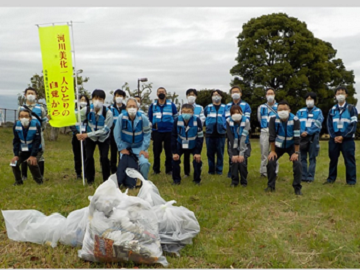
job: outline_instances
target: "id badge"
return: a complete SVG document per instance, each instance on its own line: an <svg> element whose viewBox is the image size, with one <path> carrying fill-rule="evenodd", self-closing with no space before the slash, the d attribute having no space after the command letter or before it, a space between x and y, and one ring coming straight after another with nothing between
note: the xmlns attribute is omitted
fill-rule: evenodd
<svg viewBox="0 0 360 270"><path fill-rule="evenodd" d="M343 123L340 119L337 125L338 129L342 129L343 127Z"/></svg>
<svg viewBox="0 0 360 270"><path fill-rule="evenodd" d="M182 148L185 149L189 149L189 141L187 140L183 140L182 143Z"/></svg>
<svg viewBox="0 0 360 270"><path fill-rule="evenodd" d="M309 118L313 118L313 114L309 114L308 116Z"/></svg>
<svg viewBox="0 0 360 270"><path fill-rule="evenodd" d="M277 138L276 138L275 142L275 146L279 147L280 149L282 146L282 141Z"/></svg>
<svg viewBox="0 0 360 270"><path fill-rule="evenodd" d="M162 116L161 113L158 113L156 117L156 118L161 119Z"/></svg>
<svg viewBox="0 0 360 270"><path fill-rule="evenodd" d="M306 121L306 127L311 127L312 122L311 121L310 119Z"/></svg>
<svg viewBox="0 0 360 270"><path fill-rule="evenodd" d="M28 152L29 150L28 145L24 144L21 144L21 151L24 152Z"/></svg>
<svg viewBox="0 0 360 270"><path fill-rule="evenodd" d="M10 163L10 166L15 167L16 167L17 163L17 161L13 162L15 163Z"/></svg>

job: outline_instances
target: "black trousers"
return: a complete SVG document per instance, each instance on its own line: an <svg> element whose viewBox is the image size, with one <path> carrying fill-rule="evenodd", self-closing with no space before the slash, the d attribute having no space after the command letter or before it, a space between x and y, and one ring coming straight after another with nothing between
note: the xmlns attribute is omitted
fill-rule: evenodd
<svg viewBox="0 0 360 270"><path fill-rule="evenodd" d="M184 157L184 174L186 175L190 175L190 170L191 172L190 165L190 153L186 152L185 151L183 155Z"/></svg>
<svg viewBox="0 0 360 270"><path fill-rule="evenodd" d="M239 184L239 172L240 174L240 181L241 185L247 185L247 177L248 173L247 166L247 157L244 157L244 161L241 163L231 163L230 168L231 166L231 176L232 184L237 185Z"/></svg>
<svg viewBox="0 0 360 270"><path fill-rule="evenodd" d="M77 138L75 134L74 134L72 138L72 148L74 156L74 165L75 171L77 175L82 175L82 171L81 152L81 143ZM85 163L86 154L85 147L85 141L83 141L83 157Z"/></svg>
<svg viewBox="0 0 360 270"><path fill-rule="evenodd" d="M12 168L16 183L21 184L23 183L20 169L20 165L28 162L24 161L29 158L31 153L29 152L20 152L16 167L12 167ZM34 166L35 165L28 165L29 168L34 180L39 184L43 184L43 179L40 171L39 164L39 160L41 156L44 153L41 151L39 151L37 157L36 156L37 162L38 164Z"/></svg>
<svg viewBox="0 0 360 270"><path fill-rule="evenodd" d="M97 142L95 142L89 138L86 138L85 143L86 152L85 167L85 174L87 179L87 183L90 184L94 183L95 174L94 153L96 145L98 145L100 156L100 160L102 171L103 181L105 181L109 178L110 174L110 164L108 156L109 149L110 143L110 138L108 138L103 142L95 141Z"/></svg>
<svg viewBox="0 0 360 270"><path fill-rule="evenodd" d="M110 164L111 174L113 174L117 172L118 163L119 159L119 153L118 149L114 136L113 132L113 128L111 128L110 133Z"/></svg>
<svg viewBox="0 0 360 270"><path fill-rule="evenodd" d="M153 170L156 174L160 172L160 158L162 151L163 147L163 143L164 141L165 159L165 167L166 173L168 173L172 171L172 162L171 141L171 132L164 132L152 131L153 146L154 160Z"/></svg>
<svg viewBox="0 0 360 270"><path fill-rule="evenodd" d="M291 158L291 156L295 151L295 147L294 145L288 148L281 148L275 147L275 150L277 155L277 159L275 160L268 161L267 167L268 183L268 187L275 189L276 175L276 161L285 153L287 153ZM293 161L293 174L294 178L293 183L292 185L295 191L300 190L301 190L302 186L301 185L302 169L301 160L301 156L299 155L297 161Z"/></svg>
<svg viewBox="0 0 360 270"><path fill-rule="evenodd" d="M172 160L173 165L173 169L172 173L173 181L177 183L180 183L181 181L180 171L181 155L186 153L190 156L191 153L193 156L193 149L181 149L179 155L179 160L176 161ZM200 183L201 179L200 177L201 175L202 161L200 162L199 163L194 160L193 159L194 175L193 181L197 183Z"/></svg>

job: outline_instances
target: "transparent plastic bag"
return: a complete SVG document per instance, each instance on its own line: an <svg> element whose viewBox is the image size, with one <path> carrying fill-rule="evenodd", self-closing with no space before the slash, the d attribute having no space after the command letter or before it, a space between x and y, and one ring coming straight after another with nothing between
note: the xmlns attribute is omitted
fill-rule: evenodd
<svg viewBox="0 0 360 270"><path fill-rule="evenodd" d="M193 212L186 208L182 206L179 207L172 205L177 202L173 200L161 205L153 206L152 208L157 216L159 223L159 233L163 250L169 252L174 253L179 256L179 251L187 244L192 244L192 240L200 231L200 226Z"/></svg>
<svg viewBox="0 0 360 270"><path fill-rule="evenodd" d="M2 214L4 218L8 237L12 240L16 241L37 243L38 244L42 244L46 243L52 246L52 247L56 247L59 239L60 239L63 228L66 222L66 218L58 213L54 213L48 216L36 210L3 210Z"/></svg>
<svg viewBox="0 0 360 270"><path fill-rule="evenodd" d="M142 182L142 186L137 196L137 197L141 198L146 201L152 206L159 205L167 203L166 202L160 195L158 188L149 180L145 180L143 176L136 170L131 168L127 168L125 172L129 176L133 178L137 178L141 180Z"/></svg>
<svg viewBox="0 0 360 270"><path fill-rule="evenodd" d="M111 181L107 181L99 186L94 195L91 199L89 209L89 221L86 228L82 249L78 251L79 257L85 260L99 262L121 262L132 261L136 263L150 264L159 263L165 266L169 265L165 258L162 254L162 250L158 230L158 221L149 203L140 198L126 195L116 188L116 184Z"/></svg>

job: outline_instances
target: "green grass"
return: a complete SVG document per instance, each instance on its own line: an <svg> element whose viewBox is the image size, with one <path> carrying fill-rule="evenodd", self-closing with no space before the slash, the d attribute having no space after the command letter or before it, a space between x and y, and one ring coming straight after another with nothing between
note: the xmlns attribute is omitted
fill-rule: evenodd
<svg viewBox="0 0 360 270"><path fill-rule="evenodd" d="M158 187L164 200L176 200L178 205L184 206L195 212L201 227L201 232L193 241L193 245L186 246L181 252L181 258L167 256L170 268L355 268L360 268L360 205L359 186L349 187L345 185L345 167L341 156L338 168L338 178L334 185L322 185L328 175L328 143L321 140L321 149L317 162L316 178L314 183L303 185L303 196L295 196L292 186L292 165L285 156L281 158L279 175L276 185L276 192L268 194L264 192L267 180L259 177L260 152L258 140L254 139L252 143L252 153L249 159L248 187L229 188L230 179L225 177L229 166L225 155L224 176L212 176L207 174L208 168L205 145L202 154L203 161L202 186L195 186L189 178L183 179L180 186L171 186L171 176L163 174L149 177ZM36 209L48 215L57 211L65 217L72 211L88 205L88 196L93 194L96 188L102 181L99 165L99 157L97 149L95 160L96 174L95 187L83 187L82 182L75 179L70 135L60 135L57 142L46 142L45 163L45 174L47 180L43 186L38 186L29 174L29 179L21 186L13 187L14 178L9 164L12 157L12 129L0 128L1 153L0 158L0 205L2 210L11 209ZM51 246L15 242L8 239L2 215L0 221L0 268L105 268L134 267L134 263L120 264L110 264L86 262L77 257L77 249L59 244L54 250ZM157 265L149 266L136 265L139 267L161 267ZM161 162L164 173L164 152ZM356 157L360 156L358 151Z"/></svg>

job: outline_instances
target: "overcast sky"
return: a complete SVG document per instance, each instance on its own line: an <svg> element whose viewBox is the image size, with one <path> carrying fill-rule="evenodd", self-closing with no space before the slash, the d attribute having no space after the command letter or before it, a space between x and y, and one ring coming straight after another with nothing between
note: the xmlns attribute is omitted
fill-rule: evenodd
<svg viewBox="0 0 360 270"><path fill-rule="evenodd" d="M276 12L283 12L304 22L317 38L330 42L337 51L337 57L342 59L347 70L354 70L356 82L360 76L359 46L360 42L360 7L354 7L314 7L308 8L254 7L192 8L178 7L169 8L153 7L109 7L105 8L85 7L76 8L36 7L28 8L22 7L16 8L0 7L0 108L17 108L17 94L25 89L35 73L41 74L42 66L38 30L35 24L74 21L74 30L76 57L76 68L84 70L83 75L91 78L85 85L86 90L103 89L107 92L121 87L127 81L132 89L137 88L137 78L146 77L153 83L154 90L162 85L169 91L175 91L184 99L186 90L191 87L196 89L217 88L228 91L232 77L228 71L236 64L235 59L238 50L236 37L242 30L242 25L252 18ZM354 85L359 93L358 84ZM359 100L360 94L356 95Z"/></svg>

